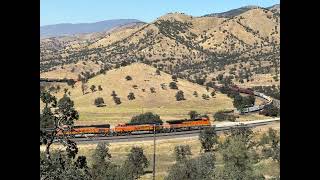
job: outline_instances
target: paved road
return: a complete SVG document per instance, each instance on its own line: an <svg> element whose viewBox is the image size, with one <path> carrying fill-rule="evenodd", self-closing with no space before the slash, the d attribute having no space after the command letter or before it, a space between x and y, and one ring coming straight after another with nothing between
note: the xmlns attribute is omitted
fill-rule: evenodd
<svg viewBox="0 0 320 180"><path fill-rule="evenodd" d="M141 134L139 135L124 136L102 137L83 138L79 138L73 139L79 144L95 144L103 141L110 142L127 142L140 141L144 141L153 140L153 134ZM218 134L229 130L233 127L237 127L241 125L244 125L248 127L254 127L268 125L275 122L280 121L280 118L271 118L273 119L259 120L254 121L238 122L226 122L220 123L216 125L216 129ZM157 141L158 140L171 139L189 137L194 137L199 135L200 131L201 130L193 130L191 131L186 131L170 133L162 133L156 134Z"/></svg>

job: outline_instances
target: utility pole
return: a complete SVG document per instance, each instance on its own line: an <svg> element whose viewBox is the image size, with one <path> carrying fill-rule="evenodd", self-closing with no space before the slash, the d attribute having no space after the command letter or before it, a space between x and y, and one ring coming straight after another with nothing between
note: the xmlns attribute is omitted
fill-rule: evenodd
<svg viewBox="0 0 320 180"><path fill-rule="evenodd" d="M156 124L154 124L154 137L153 135L154 139L154 145L153 160L153 180L155 180L155 171L156 157Z"/></svg>

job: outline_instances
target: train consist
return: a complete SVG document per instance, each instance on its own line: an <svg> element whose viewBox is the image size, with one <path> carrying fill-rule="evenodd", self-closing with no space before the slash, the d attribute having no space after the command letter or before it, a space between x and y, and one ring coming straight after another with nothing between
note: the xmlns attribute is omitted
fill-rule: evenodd
<svg viewBox="0 0 320 180"><path fill-rule="evenodd" d="M205 117L200 118L185 120L172 120L162 124L144 124L122 123L112 128L111 128L109 124L102 125L86 126L76 126L71 129L67 129L61 130L56 134L59 136L82 137L91 136L119 136L124 135L139 134L152 133L155 131L158 133L174 132L201 129L205 127L210 127L211 125L209 118Z"/></svg>
<svg viewBox="0 0 320 180"><path fill-rule="evenodd" d="M40 83L43 82L59 82L68 83L69 82L74 83L78 81L77 79L69 79L63 78L65 79L50 78L40 78Z"/></svg>
<svg viewBox="0 0 320 180"><path fill-rule="evenodd" d="M253 95L261 98L265 100L265 102L260 105L256 105L251 107L244 108L240 110L240 113L247 113L254 112L262 110L265 106L270 104L274 101L273 100L271 97L267 96L262 93L257 92L250 88L241 88L237 86L232 86L229 88L233 91L246 94Z"/></svg>

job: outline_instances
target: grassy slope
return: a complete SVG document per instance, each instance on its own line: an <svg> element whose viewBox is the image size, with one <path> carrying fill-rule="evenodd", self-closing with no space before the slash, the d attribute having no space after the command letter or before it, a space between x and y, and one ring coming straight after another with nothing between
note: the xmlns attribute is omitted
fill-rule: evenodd
<svg viewBox="0 0 320 180"><path fill-rule="evenodd" d="M109 123L114 124L128 120L133 116L141 113L142 112L151 111L157 113L164 119L187 118L187 113L191 110L195 110L201 113L206 113L210 114L219 110L233 107L232 100L225 95L217 93L215 97L208 100L203 100L201 96L203 94L207 94L209 95L212 90L207 91L205 87L183 80L179 79L177 83L179 89L183 90L186 100L184 101L176 101L175 96L177 90L173 90L168 87L168 85L172 80L171 75L161 72L161 75L155 75L156 69L145 64L135 63L135 64L117 69L108 71L106 75L99 75L89 80L88 87L92 85L96 86L101 85L103 89L102 91L92 92L88 88L88 93L82 96L81 87L81 82L77 83L73 89L69 88L71 92L71 99L75 101L75 106L80 113L80 120L87 121L86 123ZM93 105L94 99L102 96L107 106L105 107L98 108ZM122 104L116 106L113 100L111 94L114 89L119 98L121 98ZM130 101L126 98L130 91L135 94L136 100ZM164 83L167 85L167 90L163 90L160 84ZM127 81L125 78L128 74L132 77L132 81ZM199 97L193 97L193 91L198 91ZM151 86L155 88L156 93L151 93L150 90ZM63 95L62 91L56 95L60 98ZM137 89L132 88L133 85L138 85ZM141 91L145 88L145 92Z"/></svg>

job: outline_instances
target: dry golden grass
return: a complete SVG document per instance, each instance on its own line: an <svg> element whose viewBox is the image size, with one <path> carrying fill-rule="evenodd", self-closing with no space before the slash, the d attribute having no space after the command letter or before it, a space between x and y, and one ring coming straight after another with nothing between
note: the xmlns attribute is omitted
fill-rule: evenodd
<svg viewBox="0 0 320 180"><path fill-rule="evenodd" d="M68 87L71 93L71 99L74 100L76 109L80 112L80 119L79 123L86 121L88 123L106 123L115 124L129 120L132 116L149 111L159 114L163 120L187 118L188 111L195 110L203 114L211 114L219 110L233 107L231 99L225 95L220 93L216 93L216 96L207 100L202 99L202 94L206 94L210 95L211 89L208 91L202 86L190 82L186 80L178 79L177 85L179 89L183 91L186 100L182 101L176 101L175 95L177 91L169 88L169 84L172 80L171 75L161 72L161 75L155 75L156 69L147 65L138 63L131 64L132 65L108 71L106 75L99 75L89 80L88 87L92 85L96 86L101 85L103 89L102 91L97 91L92 93L89 88L87 94L83 95L81 89L81 82L77 83L74 88ZM98 108L94 104L94 99L102 96L107 106ZM113 100L111 94L113 90L114 90L122 102L120 105L116 105ZM127 96L130 92L134 92L136 99L129 102ZM57 94L54 94L59 98L63 96L63 87L61 87L61 91ZM128 74L132 77L132 81L127 81L125 78ZM161 87L162 82L166 84L167 88L168 89L164 90ZM198 91L199 97L194 97L193 92ZM151 87L155 88L156 93L151 93L150 90ZM132 88L133 85L138 85L137 89ZM145 92L141 91L145 88Z"/></svg>
<svg viewBox="0 0 320 180"><path fill-rule="evenodd" d="M41 78L57 79L61 79L65 78L70 79L78 79L78 74L79 74L84 71L85 72L98 72L100 69L100 65L95 63L91 61L80 61L75 64L68 64L63 66L63 68L59 67L56 67L56 70L54 70L47 72L41 73ZM73 73L72 71L73 69Z"/></svg>

